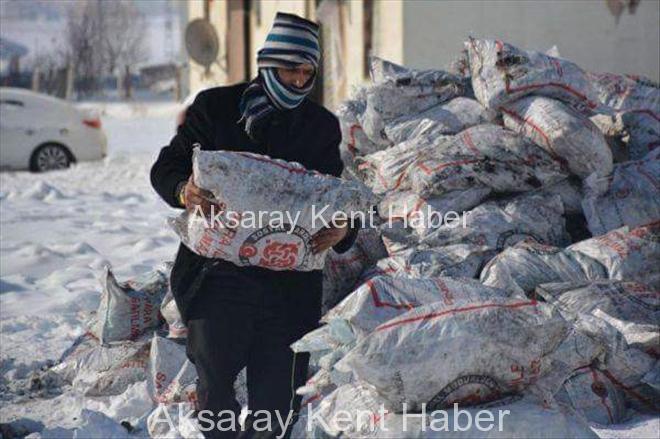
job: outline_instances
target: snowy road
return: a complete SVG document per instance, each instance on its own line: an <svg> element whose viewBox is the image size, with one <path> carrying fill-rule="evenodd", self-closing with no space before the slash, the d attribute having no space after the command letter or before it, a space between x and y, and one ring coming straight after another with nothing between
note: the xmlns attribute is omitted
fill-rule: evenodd
<svg viewBox="0 0 660 439"><path fill-rule="evenodd" d="M109 156L101 162L79 164L68 170L41 174L25 172L0 173L0 389L13 380L24 378L29 371L58 358L77 336L83 332L83 323L89 313L98 307L100 292L98 277L104 265L111 264L120 279L146 271L163 261L173 259L178 240L166 223L167 216L174 212L158 198L149 183L149 170L159 150L173 135L178 104L160 103L149 106L113 104L104 105L103 127L109 139ZM0 422L5 422L23 409L7 400L1 401ZM53 409L58 404L45 404Z"/></svg>

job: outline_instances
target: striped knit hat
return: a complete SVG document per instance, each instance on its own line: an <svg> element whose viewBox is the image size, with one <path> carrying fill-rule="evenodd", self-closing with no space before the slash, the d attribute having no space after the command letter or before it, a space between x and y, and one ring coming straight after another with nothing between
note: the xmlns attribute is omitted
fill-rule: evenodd
<svg viewBox="0 0 660 439"><path fill-rule="evenodd" d="M278 12L274 20L273 25L267 37L264 45L257 54L257 64L259 68L274 67L290 67L306 63L310 64L317 68L320 59L319 26L315 23L292 14Z"/></svg>
<svg viewBox="0 0 660 439"><path fill-rule="evenodd" d="M304 64L310 64L317 70L320 58L319 26L315 23L292 14L278 12L264 45L257 54L257 65L259 69L259 76L252 81L245 91L240 102L241 119L246 121L245 130L253 140L262 140L265 123L276 110L292 109L298 106L313 88L316 72L310 80L301 88L291 87L282 83L277 74L277 68L289 68Z"/></svg>

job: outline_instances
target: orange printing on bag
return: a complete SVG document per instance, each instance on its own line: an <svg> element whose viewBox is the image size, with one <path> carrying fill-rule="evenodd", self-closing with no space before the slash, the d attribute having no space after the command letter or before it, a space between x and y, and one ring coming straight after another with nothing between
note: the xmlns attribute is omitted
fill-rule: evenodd
<svg viewBox="0 0 660 439"><path fill-rule="evenodd" d="M425 173L428 175L434 174L433 173L444 169L450 167L456 167L468 164L477 163L481 161L481 159L466 159L462 160L457 160L459 161L441 163L434 167L435 168L430 168L422 162L417 163L417 167L421 169Z"/></svg>
<svg viewBox="0 0 660 439"><path fill-rule="evenodd" d="M520 302L509 304L486 304L462 307L452 309L404 319L385 324L378 327L374 330L380 331L401 325L423 320L429 320L433 318L440 317L450 314L454 314L489 308L517 308L527 306L531 306L536 307L538 303L535 299L530 301Z"/></svg>
<svg viewBox="0 0 660 439"><path fill-rule="evenodd" d="M529 369L529 375L527 378L527 382L532 382L537 379L540 373L541 359L535 359L530 362ZM525 381L525 367L517 364L511 364L511 372L520 374L518 377L510 381L509 384L513 386L521 383Z"/></svg>
<svg viewBox="0 0 660 439"><path fill-rule="evenodd" d="M567 164L567 160L557 154L552 145L547 134L537 125L531 121L527 118L522 117L512 110L506 109L500 106L500 111L512 117L520 122L524 125L528 126L533 130L539 133L539 134L543 139L550 154L555 160L559 161L563 165Z"/></svg>
<svg viewBox="0 0 660 439"><path fill-rule="evenodd" d="M271 164L287 170L293 173L318 173L318 172L296 167L289 166L287 165L265 157L256 157L248 153L244 153L239 151L235 154L239 154L251 159Z"/></svg>
<svg viewBox="0 0 660 439"><path fill-rule="evenodd" d="M377 289L375 287L372 280L367 281L367 285L369 288L375 307L389 307L397 309L406 309L410 310L420 305L416 303L390 303L382 301L378 295Z"/></svg>
<svg viewBox="0 0 660 439"><path fill-rule="evenodd" d="M134 339L140 335L141 330L139 322L140 318L140 300L136 297L130 297L130 334L131 339Z"/></svg>
<svg viewBox="0 0 660 439"><path fill-rule="evenodd" d="M439 289L443 294L443 302L447 305L452 305L454 302L454 296L453 294L447 286L441 279L436 278L432 279Z"/></svg>
<svg viewBox="0 0 660 439"><path fill-rule="evenodd" d="M386 179L382 175L378 167L369 162L365 162L358 165L358 170L363 170L369 168L373 169L382 186L388 191L398 189L404 178L407 174L410 167L408 167L402 171L392 187L388 187L388 183Z"/></svg>
<svg viewBox="0 0 660 439"><path fill-rule="evenodd" d="M349 129L349 133L350 139L348 143L347 142L347 147L350 153L355 157L357 153L357 150L355 146L357 142L355 136L355 130L360 129L361 131L362 127L360 125L356 124L352 124Z"/></svg>
<svg viewBox="0 0 660 439"><path fill-rule="evenodd" d="M267 241L268 243L263 249L261 258L258 264L265 267L289 268L296 266L299 248L299 244L290 243L275 241Z"/></svg>

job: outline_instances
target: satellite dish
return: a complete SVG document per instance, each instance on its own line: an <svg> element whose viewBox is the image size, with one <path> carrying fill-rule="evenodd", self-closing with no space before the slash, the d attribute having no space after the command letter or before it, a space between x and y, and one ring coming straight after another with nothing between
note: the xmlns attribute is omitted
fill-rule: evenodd
<svg viewBox="0 0 660 439"><path fill-rule="evenodd" d="M207 19L202 18L198 18L188 24L185 31L185 43L187 51L192 60L208 69L217 60L219 49L219 39L215 29Z"/></svg>

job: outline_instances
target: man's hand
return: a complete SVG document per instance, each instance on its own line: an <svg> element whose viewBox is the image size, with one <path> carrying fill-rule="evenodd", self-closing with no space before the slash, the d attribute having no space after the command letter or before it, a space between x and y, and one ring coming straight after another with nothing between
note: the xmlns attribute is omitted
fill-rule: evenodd
<svg viewBox="0 0 660 439"><path fill-rule="evenodd" d="M184 193L185 207L189 212L193 212L198 204L201 208L203 213L207 216L211 215L211 205L216 213L222 208L214 201L214 197L212 193L195 185L192 174L183 189Z"/></svg>
<svg viewBox="0 0 660 439"><path fill-rule="evenodd" d="M345 238L348 232L348 222L344 222L343 224L336 224L336 226L330 225L330 228L325 228L317 232L312 238L311 242L312 248L312 252L316 254L320 253L335 245Z"/></svg>

